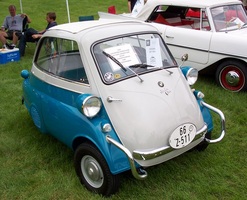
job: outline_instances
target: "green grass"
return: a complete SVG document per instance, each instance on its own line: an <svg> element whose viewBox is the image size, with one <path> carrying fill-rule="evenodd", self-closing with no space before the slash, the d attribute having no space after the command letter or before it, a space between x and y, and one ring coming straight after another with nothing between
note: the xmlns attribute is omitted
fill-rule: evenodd
<svg viewBox="0 0 247 200"><path fill-rule="evenodd" d="M247 171L246 167L247 161L247 93L232 93L224 90L216 85L213 79L208 77L200 77L195 87L205 93L205 101L221 109L225 113L227 133L222 142L210 145L204 152L191 151L165 163L148 169L148 178L144 181L135 180L129 172L123 174L122 184L118 193L114 195L109 199L145 199L150 200L155 199L216 199L245 199L247 191ZM92 194L83 187L76 176L73 165L73 152L68 148L50 136L39 133L33 124L25 108L21 103L22 92L21 88L22 80L20 73L22 69L30 69L35 48L35 44L28 44L26 55L18 62L0 65L0 196L0 200L27 200L40 199L49 200L74 199L103 199L100 195ZM45 15L47 11L55 11L58 16L56 21L60 24L68 21L65 1L58 0L52 1L22 0L24 12L28 13L32 19L31 27L41 30L46 26ZM118 13L127 12L127 1L83 1L69 0L71 21L77 21L79 15L94 15L97 19L97 11L107 11L108 6L115 5ZM8 13L7 7L11 2L3 0L1 6L0 20L4 18ZM217 115L213 114L215 123L215 134L220 131ZM12 3L19 7L19 0L12 0Z"/></svg>

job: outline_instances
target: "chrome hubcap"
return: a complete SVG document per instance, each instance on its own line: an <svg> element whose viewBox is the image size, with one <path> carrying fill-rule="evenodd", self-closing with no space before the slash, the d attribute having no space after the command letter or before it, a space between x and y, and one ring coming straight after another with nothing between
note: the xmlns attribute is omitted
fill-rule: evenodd
<svg viewBox="0 0 247 200"><path fill-rule="evenodd" d="M97 188L101 187L104 181L103 171L102 170L99 163L93 157L89 156L84 156L81 161L81 167L82 173L86 181L92 186L96 188Z"/></svg>
<svg viewBox="0 0 247 200"><path fill-rule="evenodd" d="M229 71L226 75L226 82L231 86L237 86L239 83L240 79L239 74L234 71Z"/></svg>
<svg viewBox="0 0 247 200"><path fill-rule="evenodd" d="M96 164L92 162L91 162L85 167L87 167L86 169L88 177L92 180L94 181L98 181L100 178L99 170Z"/></svg>

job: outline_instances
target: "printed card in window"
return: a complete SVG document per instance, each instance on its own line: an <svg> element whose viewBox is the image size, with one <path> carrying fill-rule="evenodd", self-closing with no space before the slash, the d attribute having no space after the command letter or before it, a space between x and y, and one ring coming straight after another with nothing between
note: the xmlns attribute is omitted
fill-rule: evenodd
<svg viewBox="0 0 247 200"><path fill-rule="evenodd" d="M162 61L160 48L159 39L157 38L150 38L152 39L147 39L146 42L146 50L147 64L153 66L157 67L161 67L162 65Z"/></svg>
<svg viewBox="0 0 247 200"><path fill-rule="evenodd" d="M104 51L112 56L122 64L126 68L132 65L139 64L140 64L140 62L139 58L136 54L136 53L130 44L124 44L122 45L116 46L105 49ZM108 59L108 60L111 65L113 71L119 70L121 68L116 63L109 58Z"/></svg>

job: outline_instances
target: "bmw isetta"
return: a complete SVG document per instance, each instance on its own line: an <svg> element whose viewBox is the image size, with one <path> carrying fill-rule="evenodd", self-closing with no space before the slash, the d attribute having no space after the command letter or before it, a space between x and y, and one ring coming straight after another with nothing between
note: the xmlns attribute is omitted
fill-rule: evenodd
<svg viewBox="0 0 247 200"><path fill-rule="evenodd" d="M222 112L204 101L202 92L191 87L197 80L198 72L190 67L180 67L175 60L155 27L141 22L129 21L122 22L118 21L96 20L88 22L78 22L59 25L49 29L42 37L37 45L31 70L24 70L20 73L23 78L23 101L35 125L40 132L50 134L71 148L74 152L74 164L76 172L82 184L91 191L105 196L109 196L117 191L120 186L120 174L130 169L135 178L144 180L147 176L147 168L164 162L194 148L202 151L211 143L221 142L225 134L225 118ZM220 126L220 133L212 134L213 126L211 111L218 114Z"/></svg>

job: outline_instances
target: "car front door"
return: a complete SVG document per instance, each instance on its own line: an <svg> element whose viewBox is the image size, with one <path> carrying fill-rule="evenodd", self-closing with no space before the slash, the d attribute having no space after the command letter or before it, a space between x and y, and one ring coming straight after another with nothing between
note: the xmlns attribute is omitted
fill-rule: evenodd
<svg viewBox="0 0 247 200"><path fill-rule="evenodd" d="M173 55L177 61L180 60L181 56L186 53L190 54L189 55L189 59L188 61L195 64L199 64L203 65L207 64L209 56L210 43L212 35L212 31L198 30L193 29L178 27L168 26L164 35L164 38L167 44Z"/></svg>

